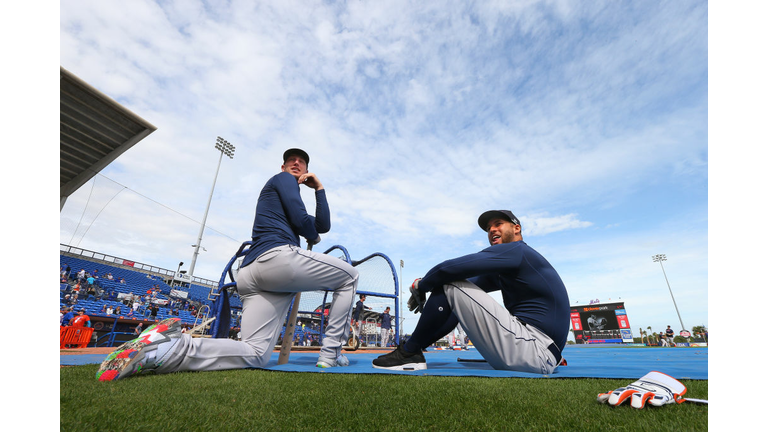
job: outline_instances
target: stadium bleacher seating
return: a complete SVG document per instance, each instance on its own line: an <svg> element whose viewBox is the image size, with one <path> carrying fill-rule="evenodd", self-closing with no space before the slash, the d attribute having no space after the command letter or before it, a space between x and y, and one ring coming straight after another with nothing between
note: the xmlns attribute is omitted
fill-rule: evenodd
<svg viewBox="0 0 768 432"><path fill-rule="evenodd" d="M171 287L160 277L139 271L60 254L60 266L64 267L69 264L71 271L70 279L76 278L77 271L84 269L88 272L99 276L96 284L107 293L114 291L118 294L127 294L143 296L154 287L160 287L160 293L157 298L166 300L170 298L172 290L187 292L187 299L197 303L201 309L205 305L212 307L212 301L208 298L211 291L210 287L193 284L189 287ZM84 308L88 316L106 316L117 317L113 315L107 315L101 312L104 306L121 307L121 316L126 317L129 307L121 301L107 299L97 299L92 296L85 296L81 294L77 303L73 308L77 309ZM168 317L177 316L181 319L183 324L195 325L195 316L188 310L178 310L178 315L174 315L170 308L159 305L156 319L161 320ZM148 318L149 314L142 305L135 314L134 318L138 320L145 316ZM233 309L242 308L242 303L236 295L231 298L230 303ZM64 293L69 284L60 283L60 303L64 306ZM230 321L231 326L237 325L234 317ZM107 274L111 274L114 280L107 280ZM120 279L124 279L124 283L120 283Z"/></svg>

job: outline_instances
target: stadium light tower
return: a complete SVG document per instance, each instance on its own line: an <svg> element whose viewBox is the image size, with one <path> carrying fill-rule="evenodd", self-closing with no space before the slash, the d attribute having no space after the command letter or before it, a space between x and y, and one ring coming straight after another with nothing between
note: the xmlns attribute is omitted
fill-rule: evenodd
<svg viewBox="0 0 768 432"><path fill-rule="evenodd" d="M400 274L398 291L400 294L400 303L398 311L400 316L399 315L400 322L398 328L398 337L403 333L402 329L404 322L404 311L402 306L404 293L402 289L403 285L402 272L404 266L404 262L401 258L400 263ZM396 342L399 343L399 340Z"/></svg>
<svg viewBox="0 0 768 432"><path fill-rule="evenodd" d="M664 254L658 254L653 256L652 255L653 262L659 262L661 266L666 281L677 313L682 327L681 331L686 329L681 318L679 311L676 304L675 299L672 293L671 287L669 284L662 262L667 260L666 255Z"/></svg>
<svg viewBox="0 0 768 432"><path fill-rule="evenodd" d="M218 175L222 159L225 154L231 159L233 158L235 147L227 141L220 137L217 137L215 148L221 152L213 184L199 232L198 239L195 245L193 245L195 248L189 270L190 286L191 284L194 273L195 265L200 250L206 221Z"/></svg>

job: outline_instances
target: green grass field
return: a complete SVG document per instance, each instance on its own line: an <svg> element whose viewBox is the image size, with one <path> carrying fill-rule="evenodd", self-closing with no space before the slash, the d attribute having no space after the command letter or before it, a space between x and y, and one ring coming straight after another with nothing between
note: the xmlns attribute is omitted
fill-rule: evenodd
<svg viewBox="0 0 768 432"><path fill-rule="evenodd" d="M250 370L139 376L113 382L98 382L95 377L98 364L60 368L60 431L251 431L255 430L318 431L328 430L377 431L413 430L466 431L661 431L705 431L708 426L708 406L690 403L637 410L627 405L613 407L596 402L596 395L629 384L632 380L598 379L539 379L302 373ZM708 399L708 381L684 380L691 398Z"/></svg>

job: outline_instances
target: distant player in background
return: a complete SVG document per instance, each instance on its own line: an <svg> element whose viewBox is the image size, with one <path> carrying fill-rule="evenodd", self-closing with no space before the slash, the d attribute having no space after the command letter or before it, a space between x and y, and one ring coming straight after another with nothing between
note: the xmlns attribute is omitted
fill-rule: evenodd
<svg viewBox="0 0 768 432"><path fill-rule="evenodd" d="M555 270L546 259L524 242L519 221L510 210L493 210L483 213L478 220L479 226L486 231L491 246L479 252L443 262L427 272L423 279L416 279L411 288L412 296L408 303L409 309L422 314L411 337L395 350L374 360L373 367L394 370L420 370L428 368L422 350L452 330L460 323L481 355L493 368L545 374L552 373L561 361L561 352L566 342L569 328L570 306L565 286ZM500 305L487 293L500 290L505 305ZM426 293L432 293L427 301Z"/></svg>
<svg viewBox="0 0 768 432"><path fill-rule="evenodd" d="M385 311L380 315L381 323L381 347L386 348L389 344L391 328L391 322L390 307L386 307Z"/></svg>
<svg viewBox="0 0 768 432"><path fill-rule="evenodd" d="M669 324L666 330L665 329L665 334L667 339L667 343L671 346L675 346L674 339L674 331Z"/></svg>
<svg viewBox="0 0 768 432"><path fill-rule="evenodd" d="M236 278L237 289L243 304L241 327L242 342L226 338L194 338L182 332L179 318L168 318L142 332L140 337L119 347L102 364L96 376L102 381L119 379L140 372L167 373L181 371L202 371L262 367L268 363L295 293L313 290L325 290L333 292L326 333L316 365L323 368L349 365L348 359L340 353L348 337L350 315L359 277L358 271L348 263L335 257L300 248L300 235L311 245L320 242L320 234L330 231L330 213L324 187L315 174L308 172L309 155L301 149L289 149L284 153L281 171L267 182L259 195L252 233L253 244L243 260ZM300 195L300 184L315 190L316 209L315 216L308 215Z"/></svg>
<svg viewBox="0 0 768 432"><path fill-rule="evenodd" d="M352 324L354 325L358 335L358 337L361 333L361 328L362 324L360 318L364 309L371 310L371 308L364 305L364 301L366 300L366 296L363 294L359 295L359 299L355 305L352 317Z"/></svg>

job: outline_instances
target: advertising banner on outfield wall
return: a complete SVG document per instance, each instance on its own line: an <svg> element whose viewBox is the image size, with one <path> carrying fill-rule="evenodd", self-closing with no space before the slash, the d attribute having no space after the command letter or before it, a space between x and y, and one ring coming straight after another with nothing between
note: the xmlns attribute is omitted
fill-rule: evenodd
<svg viewBox="0 0 768 432"><path fill-rule="evenodd" d="M633 343L633 337L626 310L623 302L613 302L609 303L597 303L581 306L571 306L571 324L576 344L597 343Z"/></svg>

